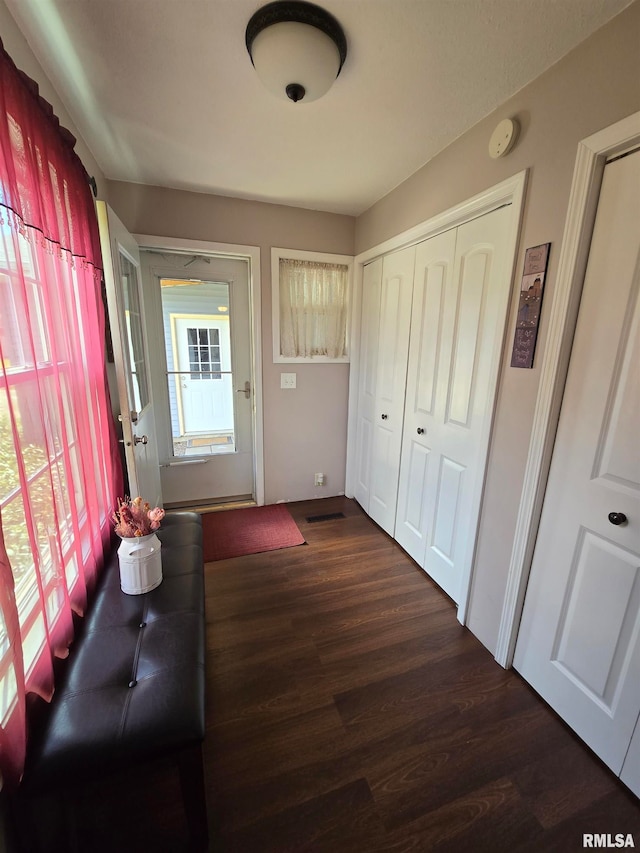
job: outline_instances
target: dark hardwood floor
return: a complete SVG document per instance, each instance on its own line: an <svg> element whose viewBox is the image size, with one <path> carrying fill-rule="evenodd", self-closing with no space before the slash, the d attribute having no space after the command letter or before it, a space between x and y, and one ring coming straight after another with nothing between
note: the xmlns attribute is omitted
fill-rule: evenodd
<svg viewBox="0 0 640 853"><path fill-rule="evenodd" d="M524 851L582 851L584 833L632 833L636 847L640 846L640 804L513 671L504 671L475 637L457 622L453 604L351 500L339 498L288 505L308 544L206 565L208 639L206 763L212 850L221 853L352 853L420 851ZM88 792L85 807L87 851L176 851L184 849L185 829L176 775L161 767L152 776L146 767L98 801ZM341 511L345 518L308 524L307 516Z"/></svg>
<svg viewBox="0 0 640 853"><path fill-rule="evenodd" d="M311 851L560 851L583 850L583 833L631 833L640 847L640 809L638 801L571 732L514 671L504 671L478 640L457 622L454 605L384 532L375 526L354 502L342 498L288 505L308 544L300 547L207 565L208 659L208 727L206 755L214 849L222 852ZM307 516L342 511L346 518L308 524Z"/></svg>

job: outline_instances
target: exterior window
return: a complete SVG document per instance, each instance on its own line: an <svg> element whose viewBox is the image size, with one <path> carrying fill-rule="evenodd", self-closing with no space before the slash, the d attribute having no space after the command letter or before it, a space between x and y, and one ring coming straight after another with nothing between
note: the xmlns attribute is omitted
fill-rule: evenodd
<svg viewBox="0 0 640 853"><path fill-rule="evenodd" d="M348 257L279 249L272 249L273 324L274 328L274 362L348 362L348 335L352 258Z"/></svg>
<svg viewBox="0 0 640 853"><path fill-rule="evenodd" d="M0 313L8 344L2 348L4 369L0 378L0 504L5 544L12 566L22 635L25 672L29 673L45 643L45 625L38 596L34 557L35 549L41 566L42 591L51 620L55 621L58 609L57 598L60 593L57 574L63 566L71 595L79 578L78 557L82 558L81 543L89 521L86 513L84 489L76 461L79 454L77 437L63 416L70 409L69 389L72 366L64 359L51 359L52 327L60 326L52 316L46 323L42 289L45 276L64 292L63 266L53 263L42 269L49 259L44 252L39 252L20 234L12 238L10 225L0 226ZM26 521L24 501L26 493L35 521L35 529L31 531ZM33 338L29 341L29 331L22 335L26 313L33 317ZM21 303L25 293L19 282L20 274L26 278L28 307ZM12 420L20 439L22 452L18 453L14 444ZM77 510L75 521L81 541L75 539L72 506ZM20 251L20 265L11 254L16 243Z"/></svg>
<svg viewBox="0 0 640 853"><path fill-rule="evenodd" d="M49 107L44 108L36 86L19 72L0 45L0 788L11 789L21 781L26 751L28 694L36 695L47 701L53 696L55 676L54 658L66 657L73 638L75 616L81 616L112 539L111 514L117 494L122 494L122 474L117 456L111 408L105 381L105 326L101 290L102 263L94 204L84 168L74 152L71 135L62 132Z"/></svg>
<svg viewBox="0 0 640 853"><path fill-rule="evenodd" d="M189 361L192 380L210 379L221 380L221 355L220 330L209 328L188 328L187 332L189 344Z"/></svg>

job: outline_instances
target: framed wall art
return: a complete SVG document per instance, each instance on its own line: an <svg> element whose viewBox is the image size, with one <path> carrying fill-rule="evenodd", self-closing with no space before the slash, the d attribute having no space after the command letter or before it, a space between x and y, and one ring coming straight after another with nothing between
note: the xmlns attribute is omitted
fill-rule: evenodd
<svg viewBox="0 0 640 853"><path fill-rule="evenodd" d="M526 249L523 272L521 280L518 309L511 359L511 367L522 368L532 368L534 359L544 288L548 265L551 242Z"/></svg>

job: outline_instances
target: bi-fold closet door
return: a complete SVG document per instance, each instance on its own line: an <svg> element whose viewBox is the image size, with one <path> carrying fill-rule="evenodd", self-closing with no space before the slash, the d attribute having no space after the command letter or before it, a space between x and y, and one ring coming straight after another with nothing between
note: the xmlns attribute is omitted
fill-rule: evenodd
<svg viewBox="0 0 640 853"><path fill-rule="evenodd" d="M507 206L409 248L377 260L365 267L364 276L355 496L369 515L397 540L425 571L458 603L471 569L510 285L510 272L506 251L510 214Z"/></svg>
<svg viewBox="0 0 640 853"><path fill-rule="evenodd" d="M361 336L356 475L355 497L372 518L389 534L394 534L405 397L405 389L414 271L415 247L410 247L375 260L364 268Z"/></svg>

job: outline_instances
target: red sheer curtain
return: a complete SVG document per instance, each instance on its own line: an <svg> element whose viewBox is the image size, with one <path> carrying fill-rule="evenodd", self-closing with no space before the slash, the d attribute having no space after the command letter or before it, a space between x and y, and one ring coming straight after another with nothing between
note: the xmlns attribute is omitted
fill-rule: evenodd
<svg viewBox="0 0 640 853"><path fill-rule="evenodd" d="M17 70L0 43L0 772L3 785L16 785L21 778L26 744L25 696L30 691L49 701L53 692L53 658L66 656L73 634L73 612L81 614L111 538L111 514L117 495L122 493L122 478L105 377L105 326L101 287L101 260L95 212L87 175L74 149L75 139L61 127L51 108L39 95L36 83Z"/></svg>

